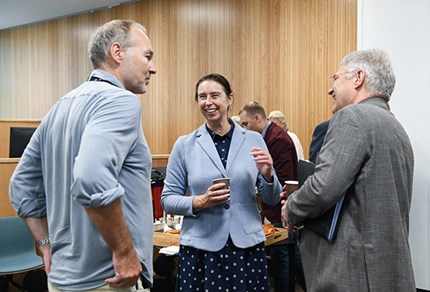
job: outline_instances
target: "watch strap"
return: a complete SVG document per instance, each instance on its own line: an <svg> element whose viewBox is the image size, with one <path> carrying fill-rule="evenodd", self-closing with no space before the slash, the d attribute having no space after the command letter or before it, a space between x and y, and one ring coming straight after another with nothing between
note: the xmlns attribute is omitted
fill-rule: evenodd
<svg viewBox="0 0 430 292"><path fill-rule="evenodd" d="M46 237L39 240L37 242L38 247L41 247L42 246L50 243L50 238L51 237L47 236Z"/></svg>

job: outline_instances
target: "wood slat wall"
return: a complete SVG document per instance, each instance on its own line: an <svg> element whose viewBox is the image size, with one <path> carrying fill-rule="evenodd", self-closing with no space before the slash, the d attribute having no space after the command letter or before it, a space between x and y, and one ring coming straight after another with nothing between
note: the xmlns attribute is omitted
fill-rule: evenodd
<svg viewBox="0 0 430 292"><path fill-rule="evenodd" d="M29 119L41 119L58 98L84 81L91 71L86 49L88 39L96 27L111 19L126 18L138 21L146 26L155 50L155 61L159 71L151 80L148 93L141 96L145 134L153 154L165 155L169 153L178 136L191 132L203 122L194 100L194 87L197 81L204 73L217 72L226 76L231 82L235 97L232 114L236 114L245 103L251 100L260 101L268 112L277 108L285 113L289 126L300 138L307 158L312 131L316 124L330 117L332 101L327 92L329 85L327 77L335 72L342 57L356 48L357 0L142 0L132 4L28 26L0 31L0 118Z"/></svg>

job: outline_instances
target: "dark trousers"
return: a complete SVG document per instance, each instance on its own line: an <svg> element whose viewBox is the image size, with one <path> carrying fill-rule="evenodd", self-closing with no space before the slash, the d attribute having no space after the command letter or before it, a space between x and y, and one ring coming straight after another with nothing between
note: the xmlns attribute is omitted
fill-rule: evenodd
<svg viewBox="0 0 430 292"><path fill-rule="evenodd" d="M274 289L275 292L294 292L289 289L290 285L289 281L290 275L290 251L294 250L294 259L295 265L291 268L294 269L294 274L300 286L306 291L305 282L301 258L300 250L298 244L298 233L297 231L293 233L290 233L289 237L288 242L284 244L274 245L267 247L268 253L270 256L270 269L274 284L273 282L271 285ZM277 226L274 224L275 228Z"/></svg>

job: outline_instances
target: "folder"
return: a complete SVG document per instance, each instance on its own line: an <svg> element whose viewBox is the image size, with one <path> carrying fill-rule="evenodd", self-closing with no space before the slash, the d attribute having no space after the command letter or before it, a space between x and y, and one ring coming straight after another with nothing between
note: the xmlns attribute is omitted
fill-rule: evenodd
<svg viewBox="0 0 430 292"><path fill-rule="evenodd" d="M324 213L312 219L306 219L304 222L304 228L310 230L329 242L332 243L335 241L338 229L342 208L343 203L345 197L342 198L335 206ZM315 164L311 162L303 160L299 160L298 165L298 174L299 188L303 185L307 178L314 173L315 168Z"/></svg>

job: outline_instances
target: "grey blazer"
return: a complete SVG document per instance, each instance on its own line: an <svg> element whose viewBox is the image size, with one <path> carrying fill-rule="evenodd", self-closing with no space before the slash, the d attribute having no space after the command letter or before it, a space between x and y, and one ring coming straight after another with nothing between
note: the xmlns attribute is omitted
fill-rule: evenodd
<svg viewBox="0 0 430 292"><path fill-rule="evenodd" d="M301 189L293 194L288 201L287 210L288 219L297 224L307 218L313 218L330 208L346 193L345 200L336 241L331 244L305 228L302 236L301 247L306 284L308 291L346 291L351 292L376 291L415 291L415 286L408 240L409 224L409 214L411 201L414 157L409 139L403 128L390 111L387 103L379 98L372 98L355 105L350 105L338 111L333 117L323 145L318 157L315 172L304 184Z"/></svg>
<svg viewBox="0 0 430 292"><path fill-rule="evenodd" d="M237 247L244 248L251 247L266 240L261 224L261 220L256 199L256 182L258 184L263 201L268 204L273 205L279 202L282 188L273 169L274 177L274 183L267 183L259 172L250 152L252 147L259 147L268 151L264 141L259 133L245 130L236 124L234 130L225 169L222 163L212 140L204 124L189 135L182 136L176 141L168 161L165 183L161 198L162 205L166 213L172 213L178 215L184 215L180 238L180 244L208 251L218 251L224 247L229 236ZM192 210L192 204L193 196L204 194L212 183L212 179L226 177L230 178L230 200L228 207L221 205L203 210L195 214Z"/></svg>

